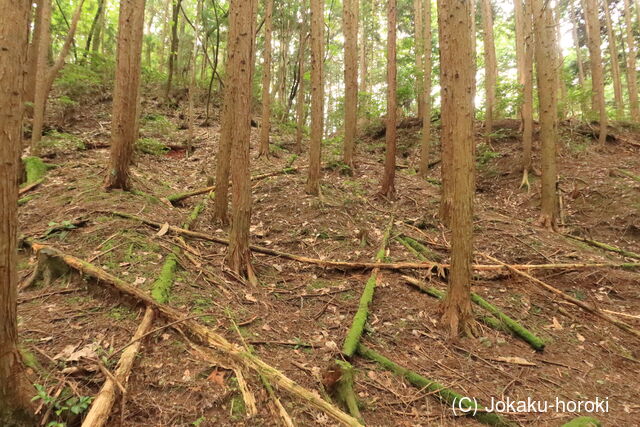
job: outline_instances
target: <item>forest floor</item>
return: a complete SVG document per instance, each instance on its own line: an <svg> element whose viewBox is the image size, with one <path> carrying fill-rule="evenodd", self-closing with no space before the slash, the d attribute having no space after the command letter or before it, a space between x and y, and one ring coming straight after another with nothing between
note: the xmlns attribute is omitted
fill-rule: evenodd
<svg viewBox="0 0 640 427"><path fill-rule="evenodd" d="M157 198L207 185L207 177L214 170L219 130L216 119L208 127L198 126L196 149L187 159L180 150L158 155L138 153L132 170L137 194L102 189L109 149L78 149L79 144L54 144L48 161L57 165L19 211L21 235L33 237L98 266L143 290L149 290L176 243L186 248L167 303L236 342L241 342L239 334L258 356L306 388L321 391L324 369L337 357L370 271L340 271L255 253L253 260L261 284L253 288L223 269L225 246L187 238L185 247L172 235L108 213L117 210L180 227L196 204L207 199L207 194L189 198L176 208ZM439 301L409 286L403 275L419 278L444 291L447 283L420 270L381 271L363 342L397 363L488 405L492 399L577 400L609 399L609 413L593 415L610 425L635 425L640 413L640 344L636 338L506 270L476 275L472 289L546 341L544 352L537 352L519 338L478 324L477 337L450 342L439 324ZM477 188L474 224L476 263L491 263L481 252L512 264L589 263L634 261L566 237L568 232L640 253L640 147L613 141L599 151L594 140L574 132L570 122L561 127L559 161L564 223L559 234L536 227L539 199L539 179L532 175L530 192L519 188L521 176L517 169L521 141L517 131L501 130L489 147L478 135ZM433 167L429 183L418 178L413 168L418 151L418 127L400 129L397 179L397 200L390 202L376 196L383 167L384 138L362 137L357 150L358 165L352 176L343 174L331 159L338 159L339 145L324 147L326 162L320 199L304 194L306 153L293 163L300 170L253 182L252 242L271 249L324 259L372 262L389 221L395 219L387 256L389 261L419 261L395 237L406 234L428 246L432 261L448 262L450 234L438 223L439 166ZM76 275L64 275L49 284L38 283L19 294L20 339L38 362L30 366L43 393L63 397L95 396L105 378L92 360L97 356L111 370L120 355L113 352L128 343L144 312L128 301ZM139 426L200 425L273 425L279 423L260 378L248 371L249 386L257 400L258 414L248 420L234 374L201 358L176 331L168 327L148 337L128 382L126 402L114 408L111 425ZM473 418L459 417L427 391L414 388L399 377L362 358L355 357L355 388L368 426L479 425ZM619 319L640 328L640 272L609 268L565 268L530 272L536 277L587 303L622 314ZM182 144L188 131L179 129L178 111L167 111L145 102L140 135L170 144ZM103 103L78 115L76 123L62 130L86 143L108 143L109 103ZM270 158L256 158L257 129L253 129L252 174L278 171L291 162L293 137L274 128ZM335 425L335 421L282 391L276 391L290 415L298 425ZM558 426L578 415L551 411L544 413L508 414L504 417L523 425ZM226 231L214 224L207 206L190 229L224 238ZM27 279L37 261L27 250L20 259L20 278ZM626 139L640 143L640 133L622 129ZM68 223L80 218L87 221L73 228Z"/></svg>

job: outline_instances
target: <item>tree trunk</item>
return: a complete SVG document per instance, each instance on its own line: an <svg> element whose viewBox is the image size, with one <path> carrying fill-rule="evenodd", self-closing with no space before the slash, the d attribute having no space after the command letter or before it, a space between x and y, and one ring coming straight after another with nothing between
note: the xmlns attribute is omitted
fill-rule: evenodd
<svg viewBox="0 0 640 427"><path fill-rule="evenodd" d="M581 88L585 88L585 75L580 44L578 34L578 21L579 17L577 9L574 4L574 0L569 1L571 23L572 25L572 35L574 42L574 46L576 54L576 59L578 71L578 83ZM586 112L586 107L584 103L585 102L581 102L581 112L583 116Z"/></svg>
<svg viewBox="0 0 640 427"><path fill-rule="evenodd" d="M30 3L22 1L0 0L0 15L4 21L0 28L0 98L0 178L0 425L34 425L27 415L31 408L29 402L34 392L25 376L24 369L17 346L18 339L17 320L17 226L18 175L21 151L23 97L24 69L27 57L27 29Z"/></svg>
<svg viewBox="0 0 640 427"><path fill-rule="evenodd" d="M495 106L497 71L497 65L493 29L493 12L490 0L482 0L482 12L483 32L485 71L485 92L486 96L485 103L485 132L487 141L491 142L491 134L493 130L493 122Z"/></svg>
<svg viewBox="0 0 640 427"><path fill-rule="evenodd" d="M523 129L523 133L522 137L523 145L522 165L523 175L521 186L525 186L529 189L529 182L528 175L531 168L532 156L533 124L533 68L534 46L534 38L532 20L532 12L530 0L525 0L522 8L523 12L522 17L522 30L524 41L524 61L522 73L523 95L522 111Z"/></svg>
<svg viewBox="0 0 640 427"><path fill-rule="evenodd" d="M202 6L202 0L198 0L196 6L196 15L193 23L194 29L194 36L191 59L190 70L190 80L188 98L188 129L187 156L190 154L191 146L195 141L195 124L194 101L197 89L196 78L196 64L198 48L199 24Z"/></svg>
<svg viewBox="0 0 640 427"><path fill-rule="evenodd" d="M105 179L105 188L130 190L130 180L129 169L138 132L137 128L139 111L139 92L143 29L144 31L144 14L145 0L121 0L120 8L116 62L116 72L113 97L111 133L111 149L108 173Z"/></svg>
<svg viewBox="0 0 640 427"><path fill-rule="evenodd" d="M231 0L229 14L230 35L229 40L230 62L229 91L233 92L232 121L231 143L233 167L231 177L233 184L232 207L232 219L229 237L230 242L227 255L227 261L230 269L242 276L246 276L252 284L257 285L257 280L251 264L251 252L249 246L249 231L251 219L251 190L249 170L249 160L251 126L252 82L254 63L254 47L257 6L257 0Z"/></svg>
<svg viewBox="0 0 640 427"><path fill-rule="evenodd" d="M422 21L423 25L422 40L422 50L424 57L424 71L422 88L424 95L424 111L421 117L422 121L421 144L421 155L418 170L419 176L423 178L427 178L430 159L431 121L431 108L432 104L431 93L431 78L432 66L431 51L432 47L431 34L431 0L426 0L422 7L423 16Z"/></svg>
<svg viewBox="0 0 640 427"><path fill-rule="evenodd" d="M596 0L585 0L585 14L587 26L588 45L590 54L590 59L592 79L592 107L594 114L597 110L599 117L599 143L602 148L606 141L607 125L607 115L605 102L604 87L603 70L601 53L600 26L598 4Z"/></svg>
<svg viewBox="0 0 640 427"><path fill-rule="evenodd" d="M632 13L629 0L624 0L624 15L626 31L626 37L628 53L627 56L627 82L631 120L634 122L640 122L640 108L638 98L636 59L637 52L633 34ZM636 10L637 14L640 15L640 10ZM636 9L638 6L638 2L636 2Z"/></svg>
<svg viewBox="0 0 640 427"><path fill-rule="evenodd" d="M303 132L305 117L305 82L304 75L305 77L306 38L306 27L304 23L300 24L298 69L299 77L299 85L297 94L296 107L297 124L296 135L296 151L299 155L302 151Z"/></svg>
<svg viewBox="0 0 640 427"><path fill-rule="evenodd" d="M418 117L420 118L424 117L424 92L423 84L424 66L423 62L424 58L424 49L423 51L424 36L423 19L424 21L423 4L423 0L413 0L414 32L414 41L416 72L416 96L418 111Z"/></svg>
<svg viewBox="0 0 640 427"><path fill-rule="evenodd" d="M87 37L85 47L83 54L83 62L86 61L89 52L92 48L92 42L97 44L97 37L95 37L98 32L98 23L103 13L104 8L105 4L105 0L99 0L97 9L88 34Z"/></svg>
<svg viewBox="0 0 640 427"><path fill-rule="evenodd" d="M613 31L611 16L609 8L609 1L605 0L604 8L607 30L607 37L608 41L614 92L614 96L616 113L616 117L618 120L622 120L624 116L624 105L622 88L620 67L618 57L618 49L614 29Z"/></svg>
<svg viewBox="0 0 640 427"><path fill-rule="evenodd" d="M438 1L438 20L439 26L442 99L442 143L450 148L452 156L450 164L455 165L452 176L453 205L451 214L452 244L452 261L447 295L442 304L443 312L442 322L452 337L469 333L472 319L470 292L472 252L472 229L474 178L474 133L473 129L475 73L474 60L474 35L471 31L472 27L471 2L464 0L451 0L446 2Z"/></svg>
<svg viewBox="0 0 640 427"><path fill-rule="evenodd" d="M73 43L75 33L82 9L84 0L80 1L74 13L65 41L53 66L47 66L48 58L39 57L34 107L34 115L32 129L31 152L34 156L38 156L40 151L39 143L42 137L42 133L46 108L46 103L54 81L58 73L63 66L66 58ZM50 1L45 1L43 10L42 31L46 31L41 36L39 52L47 52L51 41L50 29L51 19ZM43 42L48 44L46 49L43 49Z"/></svg>
<svg viewBox="0 0 640 427"><path fill-rule="evenodd" d="M360 12L361 34L360 53L359 66L360 70L358 74L359 76L359 94L363 95L361 100L359 103L359 116L358 127L361 129L367 126L368 122L367 116L368 96L368 49L367 49L369 38L367 35L368 28L367 24L371 6L370 4L371 0L362 0L362 6Z"/></svg>
<svg viewBox="0 0 640 427"><path fill-rule="evenodd" d="M311 195L319 195L320 191L321 167L321 147L323 135L324 93L324 74L323 70L324 50L324 0L311 0L311 85L311 135L310 139L308 179L306 185L306 192Z"/></svg>
<svg viewBox="0 0 640 427"><path fill-rule="evenodd" d="M345 110L344 121L345 134L344 135L344 143L343 162L353 169L354 163L354 159L355 141L357 130L358 82L358 30L359 0L344 0L343 5L343 23L345 42L344 57L345 95L344 106Z"/></svg>
<svg viewBox="0 0 640 427"><path fill-rule="evenodd" d="M557 0L554 12L554 24L556 40L557 39L555 57L556 55L556 82L558 89L559 98L558 107L558 113L560 118L563 119L566 117L566 108L567 90L564 78L564 60L561 47L559 43L562 37L561 32L561 24L560 20L561 16L561 12L559 3Z"/></svg>
<svg viewBox="0 0 640 427"><path fill-rule="evenodd" d="M262 116L260 128L259 155L269 157L270 124L271 110L271 79L272 57L271 51L272 39L272 30L273 0L265 0L264 35L263 69L262 82Z"/></svg>
<svg viewBox="0 0 640 427"><path fill-rule="evenodd" d="M37 82L38 62L40 58L38 54L41 43L40 41L42 34L42 21L44 5L43 4L45 0L38 0L34 2L36 9L33 25L32 40L28 47L27 66L27 73L25 85L25 95L24 102L34 103L36 80Z"/></svg>
<svg viewBox="0 0 640 427"><path fill-rule="evenodd" d="M384 171L381 187L380 194L390 199L395 198L395 182L396 150L397 100L396 93L397 89L396 85L397 75L396 52L397 28L397 9L396 0L387 0L387 102L386 125L386 145Z"/></svg>
<svg viewBox="0 0 640 427"><path fill-rule="evenodd" d="M179 40L178 37L178 22L182 0L175 0L172 14L171 27L171 42L168 65L167 84L165 94L165 100L168 100L170 95L176 66L178 51Z"/></svg>
<svg viewBox="0 0 640 427"><path fill-rule="evenodd" d="M535 57L537 70L541 150L542 179L541 186L541 214L539 222L541 226L551 229L555 229L557 220L557 201L556 186L557 182L556 161L557 111L557 88L555 78L554 57L551 53L556 51L554 33L548 29L553 26L553 19L551 9L545 6L545 0L531 0L534 20L535 42Z"/></svg>
<svg viewBox="0 0 640 427"><path fill-rule="evenodd" d="M107 5L107 0L101 0L102 5L94 31L93 39L91 48L94 55L98 53L103 43L104 33L103 27L104 29L105 12Z"/></svg>

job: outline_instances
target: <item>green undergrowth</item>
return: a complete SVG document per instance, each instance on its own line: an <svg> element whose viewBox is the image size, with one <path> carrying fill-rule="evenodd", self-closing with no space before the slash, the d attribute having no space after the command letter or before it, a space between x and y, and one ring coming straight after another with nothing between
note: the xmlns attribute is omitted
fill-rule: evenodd
<svg viewBox="0 0 640 427"><path fill-rule="evenodd" d="M153 155L164 155L171 150L162 142L155 138L149 137L137 139L135 146L136 150L143 153Z"/></svg>
<svg viewBox="0 0 640 427"><path fill-rule="evenodd" d="M22 159L24 166L26 177L25 185L31 185L44 178L47 171L55 167L54 165L50 165L44 162L41 158L33 156L29 156Z"/></svg>

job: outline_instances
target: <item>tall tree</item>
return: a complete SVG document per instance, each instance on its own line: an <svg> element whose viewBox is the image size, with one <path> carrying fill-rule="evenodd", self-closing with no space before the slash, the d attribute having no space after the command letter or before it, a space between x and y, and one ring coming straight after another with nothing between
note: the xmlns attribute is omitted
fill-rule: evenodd
<svg viewBox="0 0 640 427"><path fill-rule="evenodd" d="M637 52L633 33L632 12L629 0L624 0L624 14L627 48L627 82L631 120L634 122L640 122L640 109L638 97L636 58ZM637 15L640 16L640 10L638 7L638 2L636 2Z"/></svg>
<svg viewBox="0 0 640 427"><path fill-rule="evenodd" d="M306 192L311 195L319 195L320 191L321 167L321 149L324 127L324 74L323 70L324 54L324 0L311 0L311 86L311 133L309 147L309 157L310 157L306 187Z"/></svg>
<svg viewBox="0 0 640 427"><path fill-rule="evenodd" d="M250 140L251 128L252 82L253 77L257 0L231 0L229 11L229 62L227 66L228 90L234 95L226 99L232 102L228 109L234 113L227 118L232 121L231 143L232 159L234 166L231 172L233 186L232 203L232 217L227 258L230 269L242 276L246 276L252 284L257 285L257 280L251 262L251 253L249 247L249 233L251 218L251 191L249 165Z"/></svg>
<svg viewBox="0 0 640 427"><path fill-rule="evenodd" d="M31 149L33 154L37 156L40 150L39 144L42 136L47 99L52 87L55 78L64 65L66 57L73 43L75 33L84 2L84 0L80 0L74 14L64 43L52 67L48 65L49 61L48 54L50 48L51 38L50 29L51 25L51 5L50 0L44 0L40 3L43 7L41 21L41 32L39 41L37 66L34 101L34 113L32 129Z"/></svg>
<svg viewBox="0 0 640 427"><path fill-rule="evenodd" d="M611 14L609 9L610 5L608 0L605 0L604 8L607 31L607 39L608 43L612 77L613 81L615 107L616 111L616 117L618 120L622 120L624 113L624 105L622 88L620 67L618 57L618 50L616 38L612 23Z"/></svg>
<svg viewBox="0 0 640 427"><path fill-rule="evenodd" d="M300 25L299 44L298 71L298 75L299 85L297 93L296 108L296 119L297 123L296 134L296 151L299 155L302 151L303 132L305 117L305 65L307 32L305 23L301 21Z"/></svg>
<svg viewBox="0 0 640 427"><path fill-rule="evenodd" d="M532 23L532 15L531 4L529 0L525 0L522 6L521 29L523 36L523 59L521 81L523 94L521 111L523 126L522 141L523 145L522 162L523 177L520 186L529 189L529 172L531 168L532 156L533 124L533 73L534 39ZM517 3L523 0L516 0Z"/></svg>
<svg viewBox="0 0 640 427"><path fill-rule="evenodd" d="M345 95L344 106L345 110L344 117L344 126L345 130L344 139L343 162L351 168L355 165L353 160L357 127L358 82L358 28L359 0L343 0L343 29L345 40L344 59Z"/></svg>
<svg viewBox="0 0 640 427"><path fill-rule="evenodd" d="M187 156L190 154L191 146L195 141L195 121L194 102L197 89L196 74L196 64L198 49L198 43L200 31L200 18L202 11L202 0L197 0L196 7L196 15L193 23L194 35L190 65L190 79L188 97L188 129L187 152ZM203 45L203 51L207 48Z"/></svg>
<svg viewBox="0 0 640 427"><path fill-rule="evenodd" d="M424 73L424 53L423 49L424 37L424 15L423 10L424 6L422 0L413 0L414 32L415 66L416 64L416 95L418 110L418 117L421 118L424 116L424 93L423 86L424 80L422 77Z"/></svg>
<svg viewBox="0 0 640 427"><path fill-rule="evenodd" d="M555 54L556 60L556 84L558 88L558 94L559 98L558 109L559 117L562 118L566 117L565 107L567 95L567 90L564 78L564 59L562 50L559 42L555 44L556 48ZM556 40L560 41L562 37L561 28L562 30L561 17L560 1L556 1L555 7L553 13L555 34Z"/></svg>
<svg viewBox="0 0 640 427"><path fill-rule="evenodd" d="M397 124L397 65L396 61L397 21L397 7L396 0L387 0L387 94L386 133L386 143L384 172L381 187L380 194L392 200L395 196L395 181Z"/></svg>
<svg viewBox="0 0 640 427"><path fill-rule="evenodd" d="M0 425L34 425L33 420L29 420L28 414L30 407L29 402L33 392L24 374L23 364L18 350L17 305L18 258L17 253L17 225L18 175L21 151L23 96L22 91L27 50L27 30L30 2L11 0L0 0L0 12L3 22L0 26L0 93Z"/></svg>
<svg viewBox="0 0 640 427"><path fill-rule="evenodd" d="M473 130L474 112L473 98L475 83L474 50L474 35L471 30L472 26L471 3L467 0L438 1L438 15L440 46L440 65L442 108L442 144L450 147L451 158L450 163L456 166L451 176L452 194L451 228L452 232L452 255L447 296L442 303L443 313L442 322L452 336L469 333L471 328L472 314L470 298L471 264L473 252L472 235L473 198L474 188L474 134Z"/></svg>
<svg viewBox="0 0 640 427"><path fill-rule="evenodd" d="M490 0L482 0L482 12L483 34L485 69L485 92L486 96L485 105L485 132L490 142L492 132L495 104L495 100L497 73L497 65L494 38L493 21L493 12Z"/></svg>
<svg viewBox="0 0 640 427"><path fill-rule="evenodd" d="M105 181L105 188L130 190L130 168L135 142L138 136L139 94L141 64L142 40L144 25L144 14L145 0L121 0L120 7L116 60L116 72L113 96L111 132L111 150L108 171Z"/></svg>
<svg viewBox="0 0 640 427"><path fill-rule="evenodd" d="M34 103L36 79L40 57L38 53L41 43L43 11L44 9L43 2L46 0L38 0L33 3L35 10L33 24L33 29L31 33L31 42L29 45L27 55L27 72L25 84L25 94L24 101ZM49 15L50 13L50 2L49 4Z"/></svg>
<svg viewBox="0 0 640 427"><path fill-rule="evenodd" d="M175 0L173 7L171 25L171 40L168 64L167 83L165 93L165 100L168 100L171 92L178 54L179 43L178 28L178 22L181 8L182 0Z"/></svg>
<svg viewBox="0 0 640 427"><path fill-rule="evenodd" d="M572 27L572 34L576 55L576 59L578 70L578 81L580 86L583 87L585 80L585 76L581 50L579 37L578 36L578 11L575 5L574 0L569 0L570 14L571 21Z"/></svg>
<svg viewBox="0 0 640 427"><path fill-rule="evenodd" d="M598 4L596 0L585 0L585 14L587 26L588 48L589 48L592 80L592 110L598 114L599 118L599 145L603 147L606 141L607 127L607 116L605 100L603 70L602 61L600 32L601 28L599 18Z"/></svg>
<svg viewBox="0 0 640 427"><path fill-rule="evenodd" d="M423 81L422 85L423 99L423 112L421 116L422 121L421 140L421 155L418 169L419 176L423 178L427 178L430 158L431 122L431 108L432 104L431 93L431 81L432 65L431 52L432 48L431 15L431 0L426 0L422 6L422 33L421 35L422 41L421 45L423 54Z"/></svg>
<svg viewBox="0 0 640 427"><path fill-rule="evenodd" d="M531 0L532 6L535 46L535 55L538 90L540 130L542 175L541 190L541 215L538 223L545 228L555 229L557 221L558 209L556 189L557 180L556 161L557 113L557 91L555 67L555 57L549 53L556 51L555 42L555 32L548 29L553 27L552 10L546 6L546 0Z"/></svg>
<svg viewBox="0 0 640 427"><path fill-rule="evenodd" d="M259 151L259 156L269 156L269 151L270 119L271 113L271 77L272 57L271 59L272 30L273 0L265 0L264 33L263 67L262 84L262 118L260 128Z"/></svg>

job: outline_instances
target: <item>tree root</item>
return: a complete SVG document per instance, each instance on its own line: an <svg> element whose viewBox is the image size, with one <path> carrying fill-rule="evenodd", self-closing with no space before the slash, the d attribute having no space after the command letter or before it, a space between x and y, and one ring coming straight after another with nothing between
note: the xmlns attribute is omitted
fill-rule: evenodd
<svg viewBox="0 0 640 427"><path fill-rule="evenodd" d="M616 326L622 330L640 339L640 331L636 329L624 322L618 320L594 307L590 306L584 302L568 295L562 291L520 270L514 266L505 264L493 257L487 254L481 254L485 257L504 266L514 273L519 275L528 279L540 287L559 296L565 300L606 321Z"/></svg>
<svg viewBox="0 0 640 427"><path fill-rule="evenodd" d="M200 344L217 350L241 365L253 370L269 379L271 382L312 406L324 412L346 426L362 426L357 420L324 400L316 392L305 389L287 377L282 373L255 356L246 352L242 347L228 341L221 335L193 320L186 320L182 323L189 337ZM155 309L157 313L169 321L176 321L183 318L182 312L167 305L159 303L142 291L130 285L122 280L91 264L46 245L28 240L25 242L30 245L35 252L47 249L51 255L64 262L74 269L87 276L97 279L94 283L109 287L125 295L131 297L139 303Z"/></svg>
<svg viewBox="0 0 640 427"><path fill-rule="evenodd" d="M542 351L545 345L544 341L502 312L496 307L491 304L475 293L471 292L471 300L476 304L493 314L495 318L488 317L480 319L495 329L497 325L499 330L504 330L505 327L515 335L519 337L529 344L536 350ZM402 276L408 283L418 288L423 292L440 299L444 299L445 293L433 287L429 287L421 281L412 277L406 276ZM492 322L490 319L496 320L497 317L498 322Z"/></svg>
<svg viewBox="0 0 640 427"><path fill-rule="evenodd" d="M141 345L139 338L146 334L153 322L154 318L154 310L149 306L147 306L144 316L133 337L135 343L129 346L122 354L117 366L115 373L114 378L107 377L100 391L94 400L83 422L82 427L102 427L107 423L116 395L116 386L125 387L135 359ZM124 399L125 390L121 390Z"/></svg>
<svg viewBox="0 0 640 427"><path fill-rule="evenodd" d="M393 362L382 355L367 347L360 343L357 350L358 354L377 363L383 367L403 377L414 386L434 394L444 403L471 416L473 416L479 421L488 425L500 427L513 427L515 424L506 420L494 413L489 413L485 412L485 408L480 405L475 403L474 399L465 397L450 389L438 383L428 379Z"/></svg>
<svg viewBox="0 0 640 427"><path fill-rule="evenodd" d="M283 252L268 248L250 244L250 249L255 252L309 264L319 265L323 267L343 270L366 269L378 268L382 270L392 270L413 269L428 270L440 276L445 276L450 265L431 262L416 263L412 262L382 263L370 262L357 262L322 260ZM515 264L510 266L518 269L535 270L564 269L609 268L635 269L640 268L640 263L577 263L573 264ZM209 241L225 245L229 244L229 240L204 233L196 232L173 226L169 226L169 231L188 237ZM162 227L161 223L123 212L113 211L104 211L104 213L139 222L158 229ZM503 264L476 264L471 267L478 271L488 271L509 269Z"/></svg>

